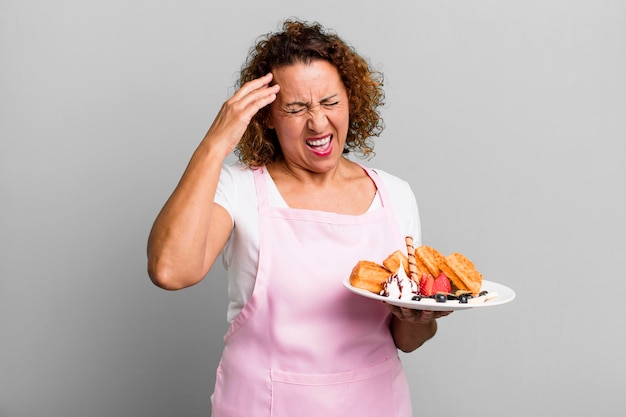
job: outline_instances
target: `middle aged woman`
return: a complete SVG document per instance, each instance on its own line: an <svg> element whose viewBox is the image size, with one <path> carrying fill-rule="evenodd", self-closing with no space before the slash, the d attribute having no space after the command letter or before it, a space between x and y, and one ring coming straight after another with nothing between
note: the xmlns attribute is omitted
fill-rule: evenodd
<svg viewBox="0 0 626 417"><path fill-rule="evenodd" d="M377 109L383 104L382 76L336 35L317 25L293 20L284 22L283 30L258 41L241 73L240 88L224 105L192 157L180 181L155 222L148 243L148 272L155 285L172 290L191 286L202 280L221 253L228 273L230 302L227 317L230 324L212 398L213 416L399 416L412 416L409 391L397 350L412 351L436 334L436 319L447 313L400 309L352 294L341 285L359 259L381 260L404 245L404 236L413 236L420 243L420 221L414 195L406 182L382 170L373 170L348 159L345 153L372 154L371 137L380 135L383 124ZM240 161L226 165L225 158L234 151Z"/></svg>

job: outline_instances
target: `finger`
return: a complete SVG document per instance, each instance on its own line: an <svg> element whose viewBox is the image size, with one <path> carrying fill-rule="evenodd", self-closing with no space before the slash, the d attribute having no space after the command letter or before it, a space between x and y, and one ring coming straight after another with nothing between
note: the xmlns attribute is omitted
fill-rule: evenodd
<svg viewBox="0 0 626 417"><path fill-rule="evenodd" d="M404 318L401 310L399 307L386 303L385 304L390 312L400 319Z"/></svg>
<svg viewBox="0 0 626 417"><path fill-rule="evenodd" d="M241 86L237 92L233 96L234 100L239 100L252 92L268 87L273 78L273 73L269 73L265 75L256 79L250 81Z"/></svg>
<svg viewBox="0 0 626 417"><path fill-rule="evenodd" d="M401 308L402 316L407 320L414 320L416 316L416 310L414 310L407 308L403 307Z"/></svg>
<svg viewBox="0 0 626 417"><path fill-rule="evenodd" d="M434 312L429 310L425 310L421 312L420 320L425 323L427 323L435 319L434 314Z"/></svg>
<svg viewBox="0 0 626 417"><path fill-rule="evenodd" d="M278 85L271 86L262 86L257 89L245 91L240 90L227 101L226 105L237 113L244 115L248 118L251 118L257 111L271 103L276 99L280 86Z"/></svg>
<svg viewBox="0 0 626 417"><path fill-rule="evenodd" d="M415 319L414 314L414 310L409 309L402 307L394 306L390 306L392 307L391 311L398 319L403 320L413 320Z"/></svg>
<svg viewBox="0 0 626 417"><path fill-rule="evenodd" d="M218 124L224 123L228 124L232 121L242 121L247 125L253 116L261 109L275 100L280 88L278 85L266 86L272 78L271 73L263 77L253 80L245 84L232 96L224 103L218 114Z"/></svg>

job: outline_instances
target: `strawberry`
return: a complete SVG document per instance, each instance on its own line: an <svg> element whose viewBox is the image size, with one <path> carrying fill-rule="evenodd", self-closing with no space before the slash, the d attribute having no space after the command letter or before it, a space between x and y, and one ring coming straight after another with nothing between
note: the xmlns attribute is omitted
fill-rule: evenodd
<svg viewBox="0 0 626 417"><path fill-rule="evenodd" d="M446 293L450 293L451 291L451 285L449 280L447 276L446 276L442 271L434 281L432 288L433 294L439 292Z"/></svg>
<svg viewBox="0 0 626 417"><path fill-rule="evenodd" d="M432 295L434 294L433 290L434 280L433 276L430 274L423 274L420 279L419 286L420 284L420 294L427 297Z"/></svg>

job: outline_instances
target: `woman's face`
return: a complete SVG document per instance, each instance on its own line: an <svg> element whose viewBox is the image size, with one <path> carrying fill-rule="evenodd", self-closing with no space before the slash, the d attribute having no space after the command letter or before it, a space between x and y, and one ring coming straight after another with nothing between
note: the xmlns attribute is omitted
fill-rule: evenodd
<svg viewBox="0 0 626 417"><path fill-rule="evenodd" d="M326 172L335 167L343 152L349 125L349 103L346 89L335 66L324 60L315 60L308 64L299 63L273 70L274 82L280 86L280 90L275 101L270 106L270 116L268 127L275 129L283 154L288 163L313 172Z"/></svg>

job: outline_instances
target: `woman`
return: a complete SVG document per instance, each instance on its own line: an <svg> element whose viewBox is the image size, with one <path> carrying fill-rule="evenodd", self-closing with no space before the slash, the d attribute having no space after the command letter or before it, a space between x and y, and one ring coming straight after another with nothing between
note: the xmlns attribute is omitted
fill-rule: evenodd
<svg viewBox="0 0 626 417"><path fill-rule="evenodd" d="M380 74L370 69L365 60L333 33L326 32L320 25L287 20L281 32L269 35L257 44L241 73L240 88L224 105L192 157L180 181L155 222L148 242L148 270L155 285L172 290L188 287L201 281L221 253L228 273L230 303L227 317L230 324L212 398L213 416L404 416L412 416L408 387L396 350L414 351L436 333L436 319L446 314L396 308L354 295L341 285L359 259L379 261L404 245L404 236L421 237L416 200L407 183L385 172L368 169L344 157L349 150L365 156L373 152L368 138L379 135L383 124L377 110L384 98ZM238 163L225 165L225 158L233 151L240 157Z"/></svg>

